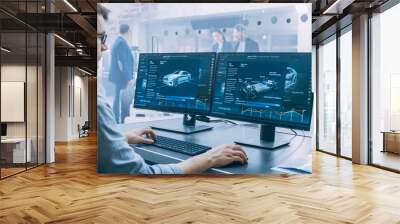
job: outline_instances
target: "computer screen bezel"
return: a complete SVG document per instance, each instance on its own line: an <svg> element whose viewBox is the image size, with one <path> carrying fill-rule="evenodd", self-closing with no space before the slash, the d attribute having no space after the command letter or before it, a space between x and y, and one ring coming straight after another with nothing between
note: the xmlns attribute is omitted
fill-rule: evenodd
<svg viewBox="0 0 400 224"><path fill-rule="evenodd" d="M2 121L1 126L0 128L2 129L0 131L2 132L0 133L2 137L6 137L7 135L7 123L3 123Z"/></svg>
<svg viewBox="0 0 400 224"><path fill-rule="evenodd" d="M210 115L211 111L211 108L213 100L212 100L214 85L215 71L217 60L217 53L215 52L184 52L180 53L140 53L139 55L139 59L138 63L140 63L141 58L142 60L142 55L185 55L190 54L203 55L201 54L207 55L205 54L213 55L214 59L214 63L212 68L211 69L211 80L212 80L211 84L210 99L209 97L210 103L209 107L207 111L203 110L197 110L182 108L171 108L148 106L150 105L144 106L138 105L136 104L137 100L136 99L137 96L136 92L138 85L139 85L137 81L136 81L135 89L134 105L133 103L134 108L143 109L153 110L163 112L167 112L185 114L203 115L206 116ZM139 66L137 66L138 68L137 75L136 79L137 80L139 76Z"/></svg>
<svg viewBox="0 0 400 224"><path fill-rule="evenodd" d="M312 111L307 124L290 122L282 122L270 120L261 120L253 118L238 115L234 115L224 114L215 113L214 108L214 100L212 100L210 116L220 118L235 120L239 121L255 123L265 125L270 125L277 126L285 128L289 128L307 131L311 131L311 126L313 113L314 101L314 92L311 92L311 99L312 103L311 106L310 111ZM215 64L215 70L214 68L215 74L218 70L218 67L221 55L244 54L254 55L259 54L296 54L294 53L303 54L307 54L310 58L310 66L312 66L312 52L249 52L247 53L217 53L217 60ZM214 74L212 94L212 99L214 99L215 86L217 75ZM310 75L312 75L312 67L310 67Z"/></svg>

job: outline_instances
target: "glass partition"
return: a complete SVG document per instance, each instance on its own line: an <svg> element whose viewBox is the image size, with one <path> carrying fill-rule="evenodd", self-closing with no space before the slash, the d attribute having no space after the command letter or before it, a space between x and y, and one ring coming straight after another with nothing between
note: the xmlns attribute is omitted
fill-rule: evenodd
<svg viewBox="0 0 400 224"><path fill-rule="evenodd" d="M336 93L337 95L336 86L337 78L336 67L336 37L334 36L319 46L318 51L318 99L318 134L317 138L318 143L317 147L320 150L336 154L336 129Z"/></svg>
<svg viewBox="0 0 400 224"><path fill-rule="evenodd" d="M1 35L2 56L1 57L1 104L0 108L1 112L2 133L1 148L2 170L2 178L26 170L26 163L31 161L30 141L27 145L26 104L26 93L27 87L26 83L27 79L27 68L26 63L27 55L26 40L26 32L14 32L4 33L4 31Z"/></svg>
<svg viewBox="0 0 400 224"><path fill-rule="evenodd" d="M43 12L44 1L0 1L0 7L15 10L16 15L0 12L0 78L1 86L0 108L1 132L2 135L0 147L0 179L27 170L45 162L45 71L44 67L46 58L45 47L46 42L44 34L16 18L24 18L25 12L32 13Z"/></svg>

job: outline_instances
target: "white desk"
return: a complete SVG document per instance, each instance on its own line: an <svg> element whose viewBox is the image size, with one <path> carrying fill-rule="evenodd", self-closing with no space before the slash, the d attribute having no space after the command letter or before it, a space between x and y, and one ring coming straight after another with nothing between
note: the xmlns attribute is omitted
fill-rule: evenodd
<svg viewBox="0 0 400 224"><path fill-rule="evenodd" d="M279 129L278 135L283 135L292 139L289 145L276 150L266 150L248 146L242 146L246 152L249 159L248 163L243 165L233 164L208 171L212 173L237 174L257 174L304 173L311 173L312 156L311 137L301 135L295 136L289 131L285 129ZM157 130L160 135L197 144L202 144L213 147L219 145L229 143L233 144L236 139L244 139L259 135L259 128L252 125L235 125L220 123L206 123L198 121L198 124L213 126L213 130L187 135ZM190 157L190 156L161 148L153 145L135 145L135 152L141 155L147 162L155 164L161 164L178 163ZM157 124L158 121L124 124L117 125L117 129L123 133ZM171 125L182 123L182 118L170 120Z"/></svg>
<svg viewBox="0 0 400 224"><path fill-rule="evenodd" d="M12 163L20 163L31 162L31 139L27 137L27 143L26 152L25 149L25 138L8 138L4 139L1 139L2 151L2 153L3 154L3 152L12 151ZM4 159L4 156L2 155L2 156ZM27 159L27 161L24 160Z"/></svg>

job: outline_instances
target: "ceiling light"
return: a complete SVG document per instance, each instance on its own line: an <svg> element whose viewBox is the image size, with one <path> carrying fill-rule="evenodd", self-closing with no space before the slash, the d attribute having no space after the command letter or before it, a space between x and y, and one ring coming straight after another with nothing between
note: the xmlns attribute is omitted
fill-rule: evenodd
<svg viewBox="0 0 400 224"><path fill-rule="evenodd" d="M3 51L7 53L10 53L12 51L6 48L2 47L0 48L2 52Z"/></svg>
<svg viewBox="0 0 400 224"><path fill-rule="evenodd" d="M68 45L74 48L75 48L75 45L74 45L65 39L60 36L56 34L53 35Z"/></svg>
<svg viewBox="0 0 400 224"><path fill-rule="evenodd" d="M79 70L84 73L90 76L93 75L87 71L82 69L78 67L78 71Z"/></svg>
<svg viewBox="0 0 400 224"><path fill-rule="evenodd" d="M64 0L65 4L67 4L74 12L78 12L78 10L69 2L67 1L69 0Z"/></svg>

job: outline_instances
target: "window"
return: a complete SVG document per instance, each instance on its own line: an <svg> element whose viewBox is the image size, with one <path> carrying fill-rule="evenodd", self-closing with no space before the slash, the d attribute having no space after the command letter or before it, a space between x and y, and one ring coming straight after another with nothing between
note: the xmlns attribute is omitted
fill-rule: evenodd
<svg viewBox="0 0 400 224"><path fill-rule="evenodd" d="M326 152L350 159L352 156L352 26L350 25L339 31L340 36L334 35L319 44L317 62L318 66L317 83L318 92L317 101L317 126L317 149Z"/></svg>
<svg viewBox="0 0 400 224"><path fill-rule="evenodd" d="M398 27L398 21L400 21L400 4L399 4L379 14L374 15L371 20L371 24L372 34L371 38L372 42L371 51L371 65L372 67L370 84L371 88L370 109L371 107L370 115L371 123L370 128L372 145L371 158L371 162L376 165L386 167L391 169L400 170L400 133L391 133L391 131L400 130L400 102L399 98L400 94L400 68L399 59L400 46L399 42L400 38L400 34L395 27ZM384 142L388 143L384 138L384 132L391 136L393 145L384 145Z"/></svg>
<svg viewBox="0 0 400 224"><path fill-rule="evenodd" d="M318 134L317 132L318 149L324 151L331 153L336 153L336 81L337 83L336 76L337 76L336 69L336 40L334 36L318 47L318 50L318 97Z"/></svg>
<svg viewBox="0 0 400 224"><path fill-rule="evenodd" d="M340 38L340 144L341 144L340 148L341 156L352 158L352 37L351 26L346 29L342 31Z"/></svg>

